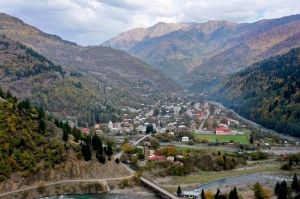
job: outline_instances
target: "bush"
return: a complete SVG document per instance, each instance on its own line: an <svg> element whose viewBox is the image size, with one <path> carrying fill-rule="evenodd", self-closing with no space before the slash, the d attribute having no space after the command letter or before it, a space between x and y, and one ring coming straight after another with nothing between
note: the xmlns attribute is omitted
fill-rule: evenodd
<svg viewBox="0 0 300 199"><path fill-rule="evenodd" d="M122 181L122 183L123 187L130 186L130 179L126 178L125 177Z"/></svg>
<svg viewBox="0 0 300 199"><path fill-rule="evenodd" d="M43 184L39 186L38 185L37 191L42 194L45 190L45 188L46 188L44 184Z"/></svg>
<svg viewBox="0 0 300 199"><path fill-rule="evenodd" d="M23 177L27 177L30 173L27 169L26 171L22 172L21 176Z"/></svg>
<svg viewBox="0 0 300 199"><path fill-rule="evenodd" d="M4 175L0 175L0 182L6 180L6 177Z"/></svg>
<svg viewBox="0 0 300 199"><path fill-rule="evenodd" d="M118 159L117 157L115 161L118 165L120 162L119 157Z"/></svg>
<svg viewBox="0 0 300 199"><path fill-rule="evenodd" d="M49 161L46 161L46 163L45 161L43 165L44 169L50 168L50 164L51 165Z"/></svg>

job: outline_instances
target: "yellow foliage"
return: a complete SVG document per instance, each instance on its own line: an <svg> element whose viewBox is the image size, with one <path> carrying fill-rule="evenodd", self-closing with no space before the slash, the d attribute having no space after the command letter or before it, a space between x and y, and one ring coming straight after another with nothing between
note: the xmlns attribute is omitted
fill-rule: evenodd
<svg viewBox="0 0 300 199"><path fill-rule="evenodd" d="M66 186L62 189L64 189L64 192L69 192L70 188L67 186Z"/></svg>
<svg viewBox="0 0 300 199"><path fill-rule="evenodd" d="M206 191L205 194L205 199L214 199L214 195L212 191Z"/></svg>
<svg viewBox="0 0 300 199"><path fill-rule="evenodd" d="M21 176L23 177L27 177L30 173L27 169L26 171L22 172Z"/></svg>

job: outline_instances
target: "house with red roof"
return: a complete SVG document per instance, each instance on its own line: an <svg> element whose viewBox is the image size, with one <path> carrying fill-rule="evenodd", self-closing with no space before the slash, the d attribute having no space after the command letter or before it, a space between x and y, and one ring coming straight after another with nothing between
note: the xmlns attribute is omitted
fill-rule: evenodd
<svg viewBox="0 0 300 199"><path fill-rule="evenodd" d="M81 132L86 134L90 134L90 129L88 128L80 128Z"/></svg>
<svg viewBox="0 0 300 199"><path fill-rule="evenodd" d="M222 126L220 127L215 129L216 133L216 135L226 135L231 134L231 130L228 128L224 126Z"/></svg>
<svg viewBox="0 0 300 199"><path fill-rule="evenodd" d="M151 162L156 162L166 160L166 156L165 156L151 155L153 156L148 156L147 160Z"/></svg>

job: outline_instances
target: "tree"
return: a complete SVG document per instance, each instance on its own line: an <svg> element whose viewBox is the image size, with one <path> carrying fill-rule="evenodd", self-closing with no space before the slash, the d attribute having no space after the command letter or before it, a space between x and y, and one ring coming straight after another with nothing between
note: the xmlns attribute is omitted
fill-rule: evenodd
<svg viewBox="0 0 300 199"><path fill-rule="evenodd" d="M152 148L157 149L160 145L159 141L156 139L152 138L150 141L150 144Z"/></svg>
<svg viewBox="0 0 300 199"><path fill-rule="evenodd" d="M291 186L292 190L296 191L294 192L299 192L300 190L299 181L298 181L296 173L295 172Z"/></svg>
<svg viewBox="0 0 300 199"><path fill-rule="evenodd" d="M66 143L68 140L68 133L66 129L63 129L63 141Z"/></svg>
<svg viewBox="0 0 300 199"><path fill-rule="evenodd" d="M234 189L230 191L229 195L229 199L238 199L238 197L239 199L238 194L235 186Z"/></svg>
<svg viewBox="0 0 300 199"><path fill-rule="evenodd" d="M201 194L201 199L205 199L205 194L203 188Z"/></svg>
<svg viewBox="0 0 300 199"><path fill-rule="evenodd" d="M44 119L41 119L39 123L39 131L41 134L45 134L46 128L46 124Z"/></svg>
<svg viewBox="0 0 300 199"><path fill-rule="evenodd" d="M178 196L181 195L182 191L180 186L178 186L177 191L178 192L176 192Z"/></svg>
<svg viewBox="0 0 300 199"><path fill-rule="evenodd" d="M219 196L220 192L219 187L214 198L215 199L219 199Z"/></svg>
<svg viewBox="0 0 300 199"><path fill-rule="evenodd" d="M146 130L145 134L146 132L146 134L153 133L153 125L151 124L149 125L147 125Z"/></svg>
<svg viewBox="0 0 300 199"><path fill-rule="evenodd" d="M263 188L259 182L256 182L254 185L253 189L252 190L254 191L254 195L259 199L262 199L267 197L267 193L265 189Z"/></svg>
<svg viewBox="0 0 300 199"><path fill-rule="evenodd" d="M217 128L219 125L217 120L215 119L213 119L212 123L212 127L215 128Z"/></svg>
<svg viewBox="0 0 300 199"><path fill-rule="evenodd" d="M124 145L123 143L122 150L124 153L130 153L134 152L135 148L134 146L129 143L125 143Z"/></svg>
<svg viewBox="0 0 300 199"><path fill-rule="evenodd" d="M86 145L82 145L82 153L84 157L84 160L87 161L91 160L92 155L91 146L92 145L84 144Z"/></svg>

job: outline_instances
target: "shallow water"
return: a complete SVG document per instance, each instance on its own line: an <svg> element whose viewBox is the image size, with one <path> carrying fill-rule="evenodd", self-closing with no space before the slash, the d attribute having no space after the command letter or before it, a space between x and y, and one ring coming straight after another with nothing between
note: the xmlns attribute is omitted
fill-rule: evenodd
<svg viewBox="0 0 300 199"><path fill-rule="evenodd" d="M268 174L251 174L247 175L241 176L227 178L214 181L203 185L192 191L195 192L201 192L203 188L205 190L210 188L215 187L221 186L225 184L230 186L230 184L238 184L249 183L253 184L257 182L264 183L268 183L280 181L286 180L284 181L292 181L292 179L289 179L283 178Z"/></svg>

